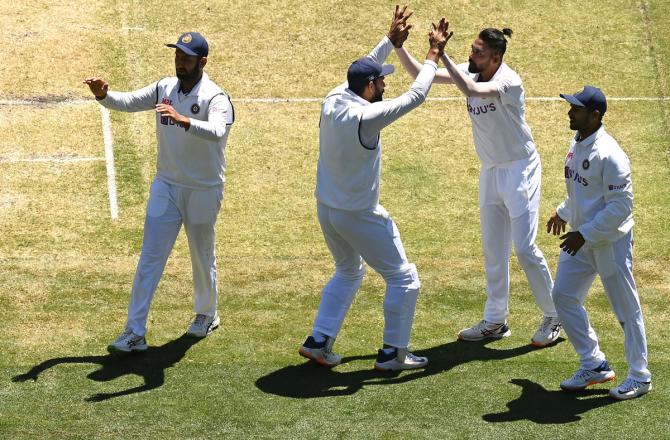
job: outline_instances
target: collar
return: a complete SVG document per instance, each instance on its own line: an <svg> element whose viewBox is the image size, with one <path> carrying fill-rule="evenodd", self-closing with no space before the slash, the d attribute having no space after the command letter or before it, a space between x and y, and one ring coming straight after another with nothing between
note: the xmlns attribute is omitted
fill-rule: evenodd
<svg viewBox="0 0 670 440"><path fill-rule="evenodd" d="M345 92L348 96L351 99L355 101L364 105L368 105L372 103L364 99L351 90L347 87L345 90Z"/></svg>
<svg viewBox="0 0 670 440"><path fill-rule="evenodd" d="M574 139L576 144L582 146L589 146L592 144L600 137L605 133L605 127L602 123L598 130L597 130L586 138L581 140L578 139L579 133L577 132Z"/></svg>
<svg viewBox="0 0 670 440"><path fill-rule="evenodd" d="M503 67L507 67L506 63L502 62L501 64L494 74L488 82L490 82L496 79L502 72L504 70ZM475 82L480 82L481 73L477 73L476 75Z"/></svg>
<svg viewBox="0 0 670 440"><path fill-rule="evenodd" d="M200 88L203 81L208 80L208 76L204 71L203 74L199 82L195 84L193 88L187 93L189 94L184 93L181 89L181 80L178 81L178 91L183 94L190 97L193 96L197 96Z"/></svg>

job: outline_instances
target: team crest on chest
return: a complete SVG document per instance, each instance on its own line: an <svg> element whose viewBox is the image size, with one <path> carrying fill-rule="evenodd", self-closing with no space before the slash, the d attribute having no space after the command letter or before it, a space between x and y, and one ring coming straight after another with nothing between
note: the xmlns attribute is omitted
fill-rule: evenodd
<svg viewBox="0 0 670 440"><path fill-rule="evenodd" d="M589 168L590 164L589 160L587 159L586 159L582 162L582 166L584 170L587 170Z"/></svg>
<svg viewBox="0 0 670 440"><path fill-rule="evenodd" d="M193 104L190 109L193 114L195 114L199 113L200 109L199 105L197 104Z"/></svg>

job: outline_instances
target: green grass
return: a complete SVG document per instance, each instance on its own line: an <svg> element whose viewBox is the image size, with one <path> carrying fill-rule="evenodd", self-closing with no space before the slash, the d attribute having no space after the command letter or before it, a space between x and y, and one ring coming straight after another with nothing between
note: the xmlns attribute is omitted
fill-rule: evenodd
<svg viewBox="0 0 670 440"><path fill-rule="evenodd" d="M604 385L576 395L559 392L558 383L577 368L577 357L567 339L540 351L527 346L540 316L519 265L512 259L511 338L487 344L456 344L455 332L480 318L485 294L477 199L478 162L463 101L429 102L383 131L382 202L398 224L410 260L418 265L422 286L412 338L413 348L431 359L427 370L385 376L372 371L373 356L381 342L383 281L370 270L344 324L336 346L347 362L331 371L305 364L296 351L311 328L321 289L332 273L332 263L318 227L313 194L318 146L318 102L273 104L235 103L237 119L227 145L228 170L224 204L217 227L222 328L198 343L181 338L192 314L191 266L185 238L180 235L149 313L149 353L122 359L106 356L105 346L120 333L141 241L146 196L156 167L153 115L112 113L120 219L109 220L104 162L62 165L0 162L0 354L0 438L495 438L516 439L539 438L667 438L667 409L670 404L670 346L664 336L670 323L668 307L670 242L665 210L670 205L668 156L670 101L612 101L605 122L631 158L635 193L635 273L644 309L654 390L641 400L613 404ZM320 97L343 79L348 64L375 45L387 28L392 9L391 2L199 2L185 13L183 2L123 0L60 6L57 2L33 0L2 12L0 22L11 40L0 68L0 100L45 97L52 100L89 97L82 78L99 73L118 91L139 87L173 72L172 51L161 46L186 30L200 30L211 42L209 75L235 97ZM523 76L528 96L556 96L593 82L611 96L669 96L670 15L666 1L600 1L597 16L585 13L583 2L461 1L449 3L415 2L415 29L406 45L417 58L425 52L425 31L431 20L447 14L456 32L448 51L461 61L479 28L511 26L515 31L505 60ZM102 157L102 136L97 103L78 106L0 106L0 159L54 156ZM527 115L543 161L543 196L538 243L555 271L559 241L543 232L541 227L565 194L561 165L570 139L565 102L527 101ZM586 301L591 320L619 377L626 376L622 333L598 281ZM387 80L388 96L400 95L411 81L401 69ZM435 85L430 96L458 96L454 87Z"/></svg>

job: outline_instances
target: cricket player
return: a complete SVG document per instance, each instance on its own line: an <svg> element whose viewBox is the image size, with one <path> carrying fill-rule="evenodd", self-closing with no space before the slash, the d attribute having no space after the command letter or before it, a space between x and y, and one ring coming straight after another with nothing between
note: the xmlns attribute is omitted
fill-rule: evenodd
<svg viewBox="0 0 670 440"><path fill-rule="evenodd" d="M513 243L518 259L525 273L536 302L543 315L538 329L531 338L532 345L543 347L558 339L561 326L551 296L553 281L544 255L535 243L539 216L541 177L541 162L529 127L525 120L525 93L521 78L503 60L511 30L487 28L481 31L472 45L468 63L456 65L446 53L440 57L447 69L437 69L435 83L455 84L466 97L467 108L472 124L475 148L480 160L480 223L485 261L487 299L483 319L472 327L461 330L458 335L459 340L472 341L503 338L512 335L507 323L509 311L509 262ZM415 76L419 65L404 48L396 48L396 52L408 73Z"/></svg>
<svg viewBox="0 0 670 440"><path fill-rule="evenodd" d="M641 396L651 390L651 374L647 366L647 346L642 312L632 272L633 224L633 194L629 159L614 138L608 134L601 121L607 109L606 97L600 89L586 85L582 91L573 95L560 94L571 105L568 114L571 128L576 131L565 160L564 173L568 196L547 222L547 232L559 235L565 232L566 223L570 223L571 231L561 236L561 250L553 293L554 302L568 338L580 357L580 367L574 375L560 384L563 390L574 391L583 389L590 385L613 380L615 376L599 346L597 337L589 322L584 303L588 291L596 275L599 275L614 312L624 331L624 349L629 369L627 378L618 386L610 390L610 396L620 401Z"/></svg>
<svg viewBox="0 0 670 440"><path fill-rule="evenodd" d="M150 305L167 260L183 223L186 232L192 261L195 317L186 333L192 337L205 337L219 326L220 321L217 311L217 285L215 251L215 223L223 198L225 163L224 149L234 118L233 108L228 96L203 71L208 59L209 46L205 38L197 32L189 32L181 35L176 43L166 45L175 49L176 77L164 78L134 92L124 93L110 91L108 83L101 78L89 78L84 81L101 105L111 109L130 112L153 110L156 115L156 133L158 145L156 176L151 186L146 215L142 248L132 287L125 330L107 349L111 352L142 351L148 349L145 337L147 319Z"/></svg>
<svg viewBox="0 0 670 440"><path fill-rule="evenodd" d="M416 79L407 92L392 100L382 101L385 85L385 77L393 72L393 65L381 65L394 48L403 45L411 26L406 23L411 14L397 6L390 31L368 55L353 62L347 71L347 82L332 90L323 101L320 124L320 153L318 161L316 192L318 217L324 237L335 263L335 274L323 289L321 300L312 333L298 351L301 355L329 367L340 364L342 358L331 350L364 275L364 261L383 277L387 285L384 303L384 321L383 348L378 351L375 368L382 371L412 369L425 366L429 360L414 355L408 351L410 336L420 284L416 267L407 260L398 229L386 210L379 203L381 160L380 131L424 102L429 91L436 71L438 58L451 34L446 33L448 25L443 18L429 34L430 49Z"/></svg>

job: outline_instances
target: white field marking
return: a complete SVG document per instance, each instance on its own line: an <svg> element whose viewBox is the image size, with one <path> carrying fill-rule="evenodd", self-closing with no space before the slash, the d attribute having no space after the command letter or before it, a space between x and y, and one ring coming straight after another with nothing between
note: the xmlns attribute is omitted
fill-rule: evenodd
<svg viewBox="0 0 670 440"><path fill-rule="evenodd" d="M77 157L55 156L38 156L40 157L22 158L12 158L0 157L0 163L81 163L99 161L104 161L105 159L101 157Z"/></svg>
<svg viewBox="0 0 670 440"><path fill-rule="evenodd" d="M108 109L100 105L102 120L103 135L106 166L107 173L108 191L111 217L114 221L118 219L118 207L115 174L113 150L113 141L112 136L110 114Z"/></svg>
<svg viewBox="0 0 670 440"><path fill-rule="evenodd" d="M243 103L291 103L314 102L319 102L323 101L323 98L242 98L238 99L232 98L232 102ZM608 97L607 101L670 101L670 97ZM464 100L464 96L458 97L428 97L426 101L441 102L460 101ZM548 102L555 101L563 101L563 99L559 97L527 97L526 100L531 101L544 101Z"/></svg>
<svg viewBox="0 0 670 440"><path fill-rule="evenodd" d="M83 105L91 103L96 101L92 99L67 99L56 101L48 101L36 99L20 99L16 100L0 100L0 106L36 106L45 107L54 106Z"/></svg>
<svg viewBox="0 0 670 440"><path fill-rule="evenodd" d="M83 99L79 100L68 100L48 102L37 100L0 100L0 106L37 106L44 107L53 106L84 105L97 102L93 99ZM298 98L284 98L272 97L264 98L246 98L232 99L232 103L267 103L271 104L278 103L303 103L322 102L323 98L310 97ZM616 101L624 101L633 102L638 101L645 102L670 101L670 97L647 97L641 96L633 97L608 97L607 100L611 102ZM427 101L441 102L462 101L465 97L428 97ZM563 99L558 97L525 97L529 101L540 101L544 102L563 101Z"/></svg>

